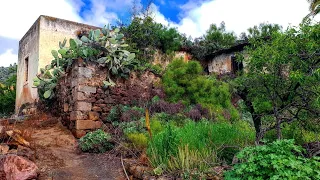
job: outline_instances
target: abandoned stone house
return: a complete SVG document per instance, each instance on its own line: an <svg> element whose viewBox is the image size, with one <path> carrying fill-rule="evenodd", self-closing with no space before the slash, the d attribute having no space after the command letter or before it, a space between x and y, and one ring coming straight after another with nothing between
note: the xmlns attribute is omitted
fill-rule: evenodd
<svg viewBox="0 0 320 180"><path fill-rule="evenodd" d="M245 65L244 62L240 62L236 61L236 53L238 53L243 52L244 48L250 44L247 42L243 42L235 45L229 48L223 49L216 51L211 54L207 55L202 63L206 72L206 73L211 74L222 75L231 74L235 74L240 70L244 69Z"/></svg>
<svg viewBox="0 0 320 180"><path fill-rule="evenodd" d="M47 16L41 15L35 22L19 42L18 67L17 73L16 104L15 108L16 114L19 112L20 108L23 104L31 104L38 100L37 89L33 87L33 80L40 71L40 68L43 68L51 62L52 58L51 50L58 49L59 42L65 40L63 39L75 38L80 31L86 31L90 29L96 28L96 27L66 20L51 17Z"/></svg>

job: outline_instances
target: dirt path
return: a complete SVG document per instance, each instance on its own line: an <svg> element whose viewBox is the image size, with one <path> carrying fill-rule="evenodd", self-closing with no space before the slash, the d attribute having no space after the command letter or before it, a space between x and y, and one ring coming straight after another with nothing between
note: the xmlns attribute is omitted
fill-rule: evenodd
<svg viewBox="0 0 320 180"><path fill-rule="evenodd" d="M34 161L38 166L40 170L40 174L39 179L42 180L112 180L120 180L125 179L122 170L120 159L108 154L89 154L80 152L77 146L77 141L73 136L70 131L60 124L59 122L55 121L55 123L39 128L32 127L32 134L30 137L30 141L35 151L35 156Z"/></svg>

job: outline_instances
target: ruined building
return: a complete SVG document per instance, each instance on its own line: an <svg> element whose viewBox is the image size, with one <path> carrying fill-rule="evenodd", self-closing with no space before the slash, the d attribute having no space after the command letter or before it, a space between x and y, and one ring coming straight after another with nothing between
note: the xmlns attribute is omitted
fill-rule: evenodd
<svg viewBox="0 0 320 180"><path fill-rule="evenodd" d="M40 71L40 68L43 68L50 63L53 58L50 50L58 49L59 42L70 38L76 38L79 32L87 31L90 29L96 29L97 27L61 19L41 15L35 22L28 31L19 42L18 66L17 75L16 105L15 111L17 115L21 109L22 110L21 106L25 104L32 104L39 99L38 98L37 89L33 87L33 80Z"/></svg>
<svg viewBox="0 0 320 180"><path fill-rule="evenodd" d="M212 53L205 57L205 61L201 63L204 64L205 71L209 74L223 75L228 74L236 74L238 70L239 71L242 70L245 66L246 65L242 63L244 62L240 62L236 61L236 53L238 53L243 52L244 48L250 44L247 42L244 42L237 44L229 48L219 50Z"/></svg>

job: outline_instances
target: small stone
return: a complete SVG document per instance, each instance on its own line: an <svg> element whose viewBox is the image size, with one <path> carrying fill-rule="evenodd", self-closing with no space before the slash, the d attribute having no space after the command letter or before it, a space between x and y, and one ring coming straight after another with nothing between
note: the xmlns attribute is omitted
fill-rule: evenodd
<svg viewBox="0 0 320 180"><path fill-rule="evenodd" d="M96 104L100 104L104 103L104 99L98 99L100 100L96 101Z"/></svg>
<svg viewBox="0 0 320 180"><path fill-rule="evenodd" d="M96 99L93 97L88 99L85 101L92 103L96 102Z"/></svg>
<svg viewBox="0 0 320 180"><path fill-rule="evenodd" d="M102 108L106 107L108 105L104 104L96 104L96 106L98 106Z"/></svg>
<svg viewBox="0 0 320 180"><path fill-rule="evenodd" d="M64 112L68 112L69 110L69 104L65 103L64 104L63 108L64 106Z"/></svg>
<svg viewBox="0 0 320 180"><path fill-rule="evenodd" d="M94 121L98 120L100 116L99 113L90 111L89 114L89 119Z"/></svg>
<svg viewBox="0 0 320 180"><path fill-rule="evenodd" d="M70 120L80 120L87 119L88 118L87 114L80 111L72 111L70 114Z"/></svg>
<svg viewBox="0 0 320 180"><path fill-rule="evenodd" d="M96 93L96 89L98 88L94 87L81 85L79 86L78 87L78 91L86 93Z"/></svg>
<svg viewBox="0 0 320 180"><path fill-rule="evenodd" d="M91 111L92 107L92 103L86 102L76 102L76 107L75 105L76 108L75 109L79 111Z"/></svg>
<svg viewBox="0 0 320 180"><path fill-rule="evenodd" d="M86 135L86 131L82 130L78 130L74 129L73 131L72 129L72 133L76 138L80 138Z"/></svg>
<svg viewBox="0 0 320 180"><path fill-rule="evenodd" d="M108 98L104 98L104 102L108 104L113 104L114 103L114 99L110 98L112 97L106 97Z"/></svg>
<svg viewBox="0 0 320 180"><path fill-rule="evenodd" d="M104 94L104 92L100 87L98 90L97 88L97 93L102 94Z"/></svg>
<svg viewBox="0 0 320 180"><path fill-rule="evenodd" d="M77 92L76 91L75 100L80 101L86 100L88 98L84 95L86 94L82 92Z"/></svg>
<svg viewBox="0 0 320 180"><path fill-rule="evenodd" d="M5 155L3 154L7 154L9 150L9 146L5 144L1 144L0 147L0 154Z"/></svg>
<svg viewBox="0 0 320 180"><path fill-rule="evenodd" d="M88 68L84 67L79 67L79 75L86 78L92 78L92 70Z"/></svg>
<svg viewBox="0 0 320 180"><path fill-rule="evenodd" d="M76 129L79 130L92 129L96 129L96 125L95 121L87 120L77 120L76 123Z"/></svg>
<svg viewBox="0 0 320 180"><path fill-rule="evenodd" d="M102 122L100 121L96 121L95 124L95 128L98 129L102 127Z"/></svg>
<svg viewBox="0 0 320 180"><path fill-rule="evenodd" d="M93 111L100 112L102 111L102 108L98 106L94 106L92 109Z"/></svg>

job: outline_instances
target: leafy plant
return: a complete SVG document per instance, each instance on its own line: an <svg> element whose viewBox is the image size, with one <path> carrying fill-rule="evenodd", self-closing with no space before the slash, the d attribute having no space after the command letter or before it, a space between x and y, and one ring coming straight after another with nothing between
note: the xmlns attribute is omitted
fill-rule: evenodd
<svg viewBox="0 0 320 180"><path fill-rule="evenodd" d="M99 129L100 130L95 130L97 131L87 133L84 137L80 138L79 143L79 147L80 147L82 151L86 152L103 153L113 148L113 144L110 142L111 138L111 137L107 132L106 134L103 130Z"/></svg>
<svg viewBox="0 0 320 180"><path fill-rule="evenodd" d="M238 154L237 156L241 163L235 165L233 169L225 174L225 179L320 179L320 161L319 157L310 159L306 158L302 156L303 148L294 144L294 140L282 140L280 141L275 141L266 145L260 146L251 147L247 147Z"/></svg>

